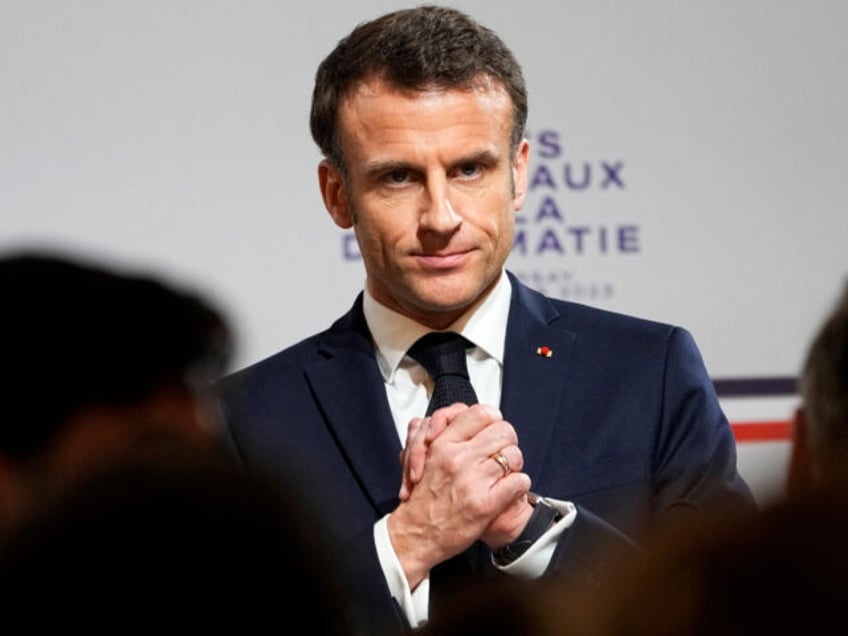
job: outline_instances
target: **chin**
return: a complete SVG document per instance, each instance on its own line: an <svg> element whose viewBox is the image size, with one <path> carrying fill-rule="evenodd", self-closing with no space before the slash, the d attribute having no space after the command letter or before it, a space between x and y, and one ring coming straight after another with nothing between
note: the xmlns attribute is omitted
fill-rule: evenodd
<svg viewBox="0 0 848 636"><path fill-rule="evenodd" d="M477 299L480 293L475 290L472 292L465 288L459 289L453 286L445 286L437 289L429 288L426 293L419 295L419 299L421 306L434 313L462 312L473 304Z"/></svg>

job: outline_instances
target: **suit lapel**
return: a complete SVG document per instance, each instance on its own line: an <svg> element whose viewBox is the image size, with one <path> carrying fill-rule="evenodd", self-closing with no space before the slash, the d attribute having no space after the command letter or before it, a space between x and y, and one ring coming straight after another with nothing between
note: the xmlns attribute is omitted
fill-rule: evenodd
<svg viewBox="0 0 848 636"><path fill-rule="evenodd" d="M524 470L535 484L539 479L554 428L563 419L560 415L570 369L570 352L576 340L576 334L563 328L558 311L543 296L521 284L514 276L510 275L513 289L505 347L501 409L505 418L515 426L524 458Z"/></svg>
<svg viewBox="0 0 848 636"><path fill-rule="evenodd" d="M360 296L351 311L334 325L320 346L321 362L309 367L306 372L307 378L335 436L340 450L377 510L383 515L397 506L397 494L401 479L399 456L401 447L385 394L383 380L378 368L370 335L362 313Z"/></svg>
<svg viewBox="0 0 848 636"><path fill-rule="evenodd" d="M384 514L394 509L401 478L401 469L398 457L401 447L385 394L383 380L377 365L371 337L364 319L360 295L351 311L334 325L320 344L321 361L306 370L307 379L347 461L377 510ZM501 408L505 418L516 427L525 461L524 470L536 484L541 473L554 427L562 418L559 414L568 382L570 352L577 334L562 327L559 313L542 295L526 287L510 274L513 291L506 337ZM538 351L546 346L552 355Z"/></svg>

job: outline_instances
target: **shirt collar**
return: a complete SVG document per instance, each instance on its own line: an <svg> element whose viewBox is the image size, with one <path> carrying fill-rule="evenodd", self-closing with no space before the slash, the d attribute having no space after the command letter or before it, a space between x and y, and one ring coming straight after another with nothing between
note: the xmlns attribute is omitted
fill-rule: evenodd
<svg viewBox="0 0 848 636"><path fill-rule="evenodd" d="M379 303L369 292L366 285L363 300L363 309L366 321L375 343L377 363L386 382L392 382L396 371L407 351L416 340L432 330L423 325ZM503 269L499 280L481 304L462 316L446 329L459 332L487 355L495 359L499 364L503 363L504 344L511 294L511 284Z"/></svg>

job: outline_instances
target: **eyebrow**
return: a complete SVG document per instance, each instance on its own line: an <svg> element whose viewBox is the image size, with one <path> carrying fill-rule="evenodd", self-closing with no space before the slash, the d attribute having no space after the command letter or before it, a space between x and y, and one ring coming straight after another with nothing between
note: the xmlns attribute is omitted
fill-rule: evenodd
<svg viewBox="0 0 848 636"><path fill-rule="evenodd" d="M421 171L414 163L392 160L378 161L366 166L365 171L366 176L371 177L378 175L400 170L417 171ZM449 168L454 168L465 164L474 163L481 163L488 166L493 165L498 162L498 155L489 150L482 150L460 158L452 163Z"/></svg>
<svg viewBox="0 0 848 636"><path fill-rule="evenodd" d="M482 150L461 159L453 164L453 167L469 163L481 163L490 166L496 164L499 159L499 154L493 152L489 150Z"/></svg>
<svg viewBox="0 0 848 636"><path fill-rule="evenodd" d="M410 163L391 160L375 162L366 166L365 171L366 177L374 177L383 174L401 170L412 170L416 169Z"/></svg>

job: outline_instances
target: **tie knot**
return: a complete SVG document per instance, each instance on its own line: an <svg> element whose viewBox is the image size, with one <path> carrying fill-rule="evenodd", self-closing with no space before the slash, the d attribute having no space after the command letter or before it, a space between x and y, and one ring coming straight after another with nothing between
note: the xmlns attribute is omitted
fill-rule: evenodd
<svg viewBox="0 0 848 636"><path fill-rule="evenodd" d="M432 332L420 338L408 351L408 355L422 365L434 379L446 374L460 375L467 378L468 374L465 357L466 350L473 345L461 335L455 332Z"/></svg>
<svg viewBox="0 0 848 636"><path fill-rule="evenodd" d="M410 348L408 355L424 367L434 380L434 389L425 415L431 415L436 409L459 402L469 405L477 404L477 397L469 379L466 363L466 349L474 345L457 333L453 332L432 332L422 337Z"/></svg>

